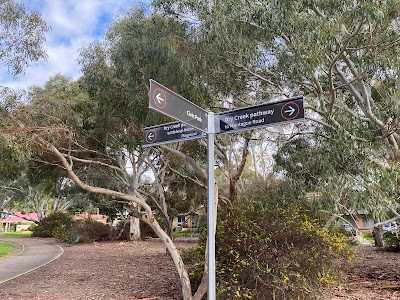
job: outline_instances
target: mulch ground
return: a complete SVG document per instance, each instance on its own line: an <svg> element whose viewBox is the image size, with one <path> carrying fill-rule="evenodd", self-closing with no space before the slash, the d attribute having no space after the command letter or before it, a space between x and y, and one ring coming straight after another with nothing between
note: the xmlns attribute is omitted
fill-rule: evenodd
<svg viewBox="0 0 400 300"><path fill-rule="evenodd" d="M142 242L114 242L87 244L80 244L72 246L62 245L65 252L59 259L35 271L0 285L0 300L17 300L24 299L37 300L54 299L58 300L117 299L169 300L180 299L180 283L171 259L166 255L164 246L156 240ZM400 253L378 251L372 246L360 246L357 251L355 260L350 263L342 264L343 272L343 281L339 286L323 289L320 300L400 300ZM177 243L179 248L190 247L194 243Z"/></svg>
<svg viewBox="0 0 400 300"><path fill-rule="evenodd" d="M65 252L60 258L39 269L0 285L0 300L19 300L23 299L38 300L52 299L57 300L120 299L148 299L167 300L180 299L179 295L180 283L172 261L166 254L165 248L161 243L152 241L144 242L117 242L86 244L79 244L71 246L62 245Z"/></svg>
<svg viewBox="0 0 400 300"><path fill-rule="evenodd" d="M364 245L358 247L355 258L351 263L340 263L343 273L343 283L335 287L324 289L322 299L327 300L400 300L400 252L389 252L378 249L371 245Z"/></svg>

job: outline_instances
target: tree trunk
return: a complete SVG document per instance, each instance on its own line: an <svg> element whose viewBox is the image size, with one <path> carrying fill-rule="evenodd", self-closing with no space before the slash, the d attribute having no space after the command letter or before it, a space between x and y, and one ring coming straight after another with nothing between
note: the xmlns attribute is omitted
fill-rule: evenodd
<svg viewBox="0 0 400 300"><path fill-rule="evenodd" d="M161 227L155 219L150 206L144 201L142 199L132 195L128 195L123 193L103 188L90 186L81 181L79 177L74 172L71 165L58 149L51 144L46 142L42 139L38 137L38 141L42 143L56 155L61 162L69 176L78 186L85 190L93 193L106 195L129 201L138 207L142 207L145 211L145 215L143 215L137 211L136 212L138 217L139 217L151 227L160 239L166 246L172 258L179 275L181 284L183 300L192 300L192 294L190 281L188 273L178 250L171 239Z"/></svg>
<svg viewBox="0 0 400 300"><path fill-rule="evenodd" d="M382 248L384 246L383 241L383 232L382 225L378 225L373 228L373 233L375 241L375 246L378 247Z"/></svg>
<svg viewBox="0 0 400 300"><path fill-rule="evenodd" d="M179 275L181 283L182 292L182 296L184 300L192 300L192 294L190 281L189 276L183 261L178 250L174 244L172 240L168 235L161 227L155 219L151 221L144 219L145 222L150 225L161 241L163 241L174 263Z"/></svg>
<svg viewBox="0 0 400 300"><path fill-rule="evenodd" d="M230 180L229 189L229 194L228 198L231 203L235 203L237 199L238 195L237 186L237 180L235 178L231 178Z"/></svg>
<svg viewBox="0 0 400 300"><path fill-rule="evenodd" d="M140 220L138 218L134 217L134 213L137 213L138 211L138 206L136 203L132 203L131 205L131 209L135 212L129 214L129 240L132 241L137 241L141 240Z"/></svg>
<svg viewBox="0 0 400 300"><path fill-rule="evenodd" d="M130 223L129 232L129 240L132 241L136 241L141 240L140 221L140 220L133 216L129 216L129 225Z"/></svg>

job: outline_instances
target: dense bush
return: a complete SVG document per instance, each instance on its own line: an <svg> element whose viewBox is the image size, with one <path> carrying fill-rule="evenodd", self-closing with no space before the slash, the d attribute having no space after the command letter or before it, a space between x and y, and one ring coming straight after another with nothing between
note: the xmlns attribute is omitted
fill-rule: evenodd
<svg viewBox="0 0 400 300"><path fill-rule="evenodd" d="M294 205L285 207L273 206L266 206L260 201L247 201L238 205L227 213L220 216L216 234L217 280L218 299L312 299L312 292L323 283L331 283L335 280L336 272L332 266L336 258L349 256L350 250L345 237L322 230L317 221L309 217L307 212ZM196 284L199 284L204 265L203 258L205 240L201 240L198 248L189 250L184 255L185 261L191 263L192 267L190 272L193 282L193 288L197 288Z"/></svg>
<svg viewBox="0 0 400 300"><path fill-rule="evenodd" d="M398 235L394 234L388 234L384 239L384 243L389 251L400 252L400 238Z"/></svg>
<svg viewBox="0 0 400 300"><path fill-rule="evenodd" d="M66 231L71 230L74 223L69 214L62 212L54 212L40 221L37 227L33 228L32 237L56 237L55 235L61 234L61 231Z"/></svg>
<svg viewBox="0 0 400 300"><path fill-rule="evenodd" d="M32 236L37 237L52 237L64 242L70 242L77 236L79 236L79 241L84 242L90 242L106 240L110 239L110 228L108 225L92 220L88 220L74 221L69 214L61 212L57 212L49 215L41 220L37 227L33 228Z"/></svg>
<svg viewBox="0 0 400 300"><path fill-rule="evenodd" d="M111 237L112 240L129 240L129 236L130 226L129 222L126 222L120 221L117 226L112 230ZM154 238L158 237L154 231L149 225L144 222L140 222L140 227L141 239L144 240L150 237Z"/></svg>
<svg viewBox="0 0 400 300"><path fill-rule="evenodd" d="M91 242L109 240L111 235L110 226L93 220L85 220L83 221L79 221L74 224L73 229L74 235L79 235L82 242Z"/></svg>

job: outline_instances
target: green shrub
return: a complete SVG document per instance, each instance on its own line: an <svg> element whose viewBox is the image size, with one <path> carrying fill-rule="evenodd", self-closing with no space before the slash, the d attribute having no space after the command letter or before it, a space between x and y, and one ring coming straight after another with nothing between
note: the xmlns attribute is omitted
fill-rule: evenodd
<svg viewBox="0 0 400 300"><path fill-rule="evenodd" d="M55 230L57 230L60 228L64 228L67 230L72 230L72 225L73 227L74 222L69 214L62 212L54 212L40 221L37 227L33 228L32 237L54 237Z"/></svg>
<svg viewBox="0 0 400 300"><path fill-rule="evenodd" d="M53 237L60 241L70 243L70 242L73 238L74 234L71 228L62 227L58 227L53 230L52 238Z"/></svg>
<svg viewBox="0 0 400 300"><path fill-rule="evenodd" d="M111 235L111 239L116 240L116 239L123 240L129 240L129 234L130 226L129 222L122 222L122 221L118 223L118 225L112 231ZM141 239L144 240L149 237L156 238L157 236L153 229L146 223L144 222L140 222L140 229Z"/></svg>
<svg viewBox="0 0 400 300"><path fill-rule="evenodd" d="M384 244L385 244L387 249L391 251L400 252L400 238L395 234L390 234L384 238Z"/></svg>
<svg viewBox="0 0 400 300"><path fill-rule="evenodd" d="M92 220L88 220L74 221L69 214L61 212L57 212L49 215L41 220L37 227L32 228L33 233L32 236L37 237L52 237L57 239L60 241L70 243L76 236L80 235L79 241L84 242L90 242L101 241L110 239L111 230L109 226L105 224Z"/></svg>
<svg viewBox="0 0 400 300"><path fill-rule="evenodd" d="M88 243L91 242L109 240L111 235L110 226L93 220L85 220L76 222L73 229L74 235L80 235L80 241Z"/></svg>
<svg viewBox="0 0 400 300"><path fill-rule="evenodd" d="M313 290L317 289L322 283L333 283L337 274L332 265L337 257L349 257L350 249L343 235L335 234L322 230L316 218L311 218L307 212L294 205L285 207L273 206L266 206L260 201L245 201L220 217L216 234L216 243L217 291L219 299L311 299ZM193 281L193 286L195 290L200 282L204 264L203 260L205 244L205 239L201 239L198 248L189 250L184 255L184 259L192 266L190 272Z"/></svg>
<svg viewBox="0 0 400 300"><path fill-rule="evenodd" d="M36 229L38 225L34 223L32 223L29 228L28 230L32 232L36 230L34 229Z"/></svg>

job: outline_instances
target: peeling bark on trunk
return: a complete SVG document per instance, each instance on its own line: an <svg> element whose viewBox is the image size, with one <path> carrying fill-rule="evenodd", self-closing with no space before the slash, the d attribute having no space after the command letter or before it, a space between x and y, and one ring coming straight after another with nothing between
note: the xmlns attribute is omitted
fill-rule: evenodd
<svg viewBox="0 0 400 300"><path fill-rule="evenodd" d="M132 241L137 241L141 239L140 222L141 221L137 218L133 216L129 216L129 240Z"/></svg>
<svg viewBox="0 0 400 300"><path fill-rule="evenodd" d="M375 246L378 247L382 248L384 246L383 241L383 230L382 225L378 225L373 228L373 233L375 241Z"/></svg>

